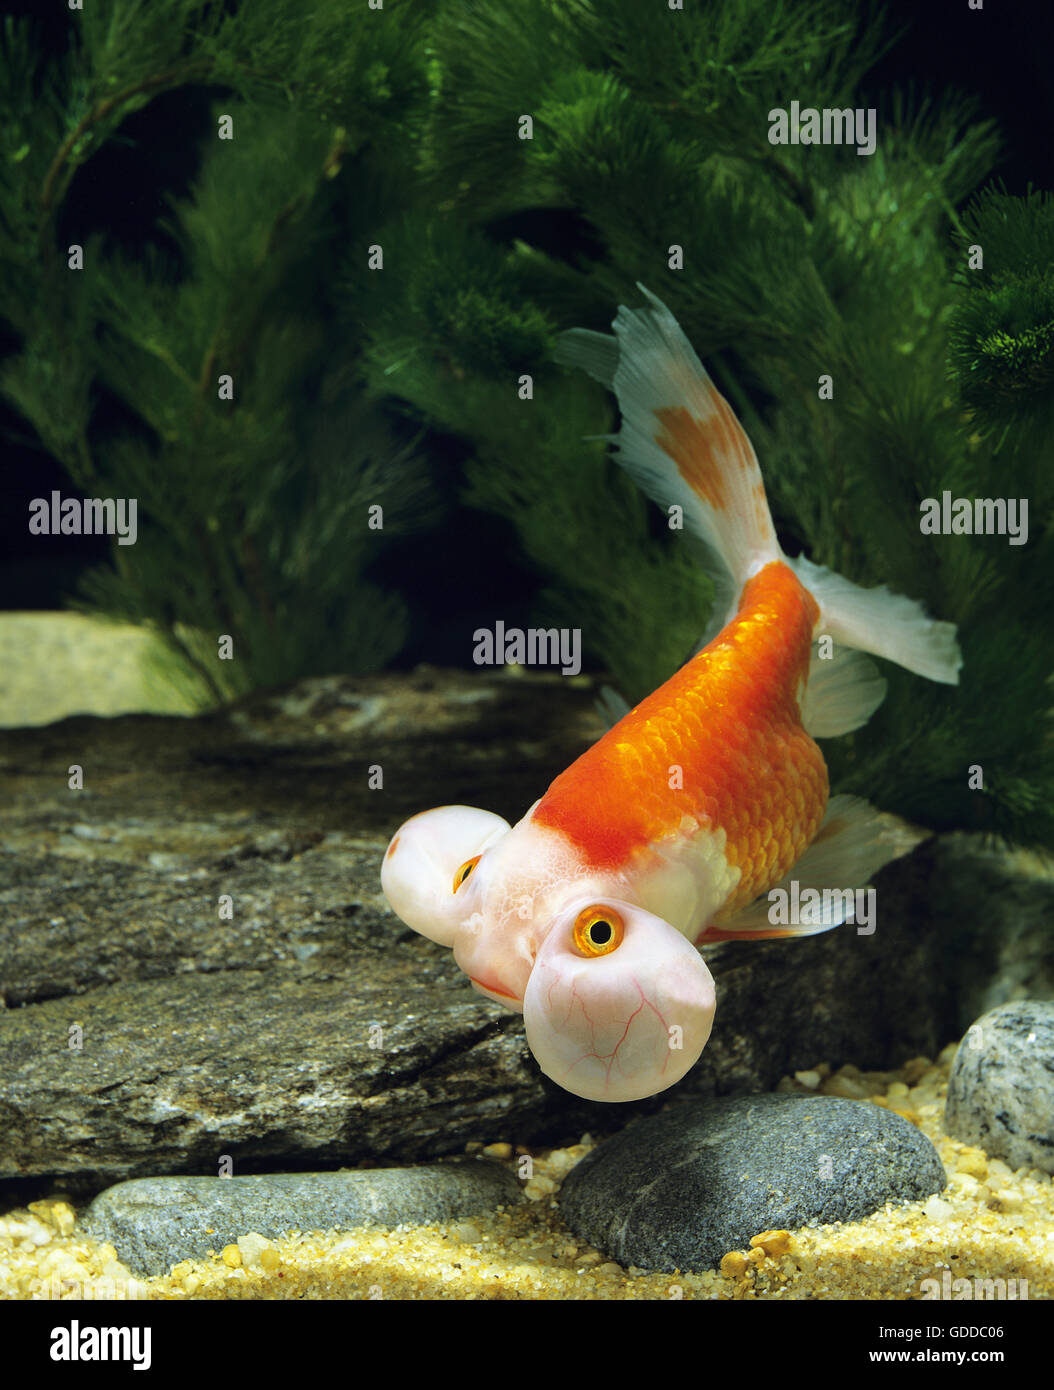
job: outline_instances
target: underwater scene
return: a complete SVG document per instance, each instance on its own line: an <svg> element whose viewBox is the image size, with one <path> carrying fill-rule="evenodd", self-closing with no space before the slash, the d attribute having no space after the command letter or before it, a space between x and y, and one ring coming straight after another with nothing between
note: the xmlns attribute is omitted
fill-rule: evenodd
<svg viewBox="0 0 1054 1390"><path fill-rule="evenodd" d="M881 1302L859 1339L857 1360L1005 1361L1027 1308L1054 1297L1054 750L1051 732L1054 455L1054 12L1047 5L773 0L67 0L9 6L0 34L0 429L4 501L0 654L0 1301L48 1306L35 1355L150 1366L153 1310L184 1340L189 1304L224 1300Z"/></svg>

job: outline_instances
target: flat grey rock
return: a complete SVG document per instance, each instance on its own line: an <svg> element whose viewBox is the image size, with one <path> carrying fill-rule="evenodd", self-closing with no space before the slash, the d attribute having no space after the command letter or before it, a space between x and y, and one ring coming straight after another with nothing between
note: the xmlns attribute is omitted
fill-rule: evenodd
<svg viewBox="0 0 1054 1390"><path fill-rule="evenodd" d="M959 833L942 836L936 845L934 891L929 902L930 929L950 945L940 967L951 985L955 1012L953 1037L961 1038L973 1021L1002 1003L1018 999L1054 999L1054 877L1049 859L1029 849L1008 849L987 844L981 836Z"/></svg>
<svg viewBox="0 0 1054 1390"><path fill-rule="evenodd" d="M1054 1002L1021 1000L1005 1003L985 1014L971 1026L958 1050L950 1076L945 1115L946 1128L952 1136L983 1149L991 1157L998 1157L1014 1168L1033 1167L1054 1174Z"/></svg>
<svg viewBox="0 0 1054 1390"><path fill-rule="evenodd" d="M516 819L601 730L590 685L544 674L462 673L420 669L411 674L318 678L200 717L75 718L41 728L0 732L5 811L0 837L0 1180L57 1176L82 1195L110 1181L159 1173L215 1171L220 1154L230 1153L239 1169L416 1161L462 1152L467 1141L576 1142L585 1129L615 1128L678 1097L762 1091L821 1060L875 1068L938 1052L955 1034L947 966L956 923L935 930L932 909L945 895L940 842L931 842L878 876L879 924L873 937L844 929L794 942L729 943L706 951L719 994L715 1029L701 1062L673 1092L632 1106L599 1106L574 1098L543 1077L525 1045L522 1020L476 995L445 949L410 932L390 912L380 892L379 866L387 840L404 818L431 805L464 801ZM69 765L84 767L84 790L68 789ZM383 789L370 789L370 768L383 770Z"/></svg>
<svg viewBox="0 0 1054 1390"><path fill-rule="evenodd" d="M918 1200L943 1190L947 1177L934 1145L906 1119L877 1106L834 1097L772 1094L672 1106L660 1115L640 1120L593 1150L569 1175L560 1193L561 1212L572 1229L620 1263L657 1271L703 1271L717 1267L726 1252L747 1248L751 1237L771 1229L796 1229L864 1218L888 1203Z"/></svg>
<svg viewBox="0 0 1054 1390"><path fill-rule="evenodd" d="M252 1233L273 1239L292 1233L441 1223L487 1212L523 1200L516 1180L509 1171L488 1160L472 1159L414 1168L339 1172L289 1173L229 1177L165 1177L128 1181L109 1188L94 1199L80 1226L99 1241L111 1241L123 1263L134 1273L142 1277L166 1273L182 1259L199 1259Z"/></svg>

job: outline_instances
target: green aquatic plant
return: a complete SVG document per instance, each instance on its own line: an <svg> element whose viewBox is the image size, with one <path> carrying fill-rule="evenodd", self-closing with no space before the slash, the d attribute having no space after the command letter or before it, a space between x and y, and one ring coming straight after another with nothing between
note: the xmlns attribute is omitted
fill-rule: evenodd
<svg viewBox="0 0 1054 1390"><path fill-rule="evenodd" d="M156 5L119 0L72 16L69 47L45 64L25 23L6 22L0 45L0 309L18 348L0 364L0 390L86 495L137 498L140 530L135 545L113 545L111 562L88 573L81 601L90 611L150 626L164 639L168 674L205 704L315 672L376 670L400 650L409 619L401 597L370 580L367 571L390 535L418 523L428 478L414 439L367 399L355 377L357 342L337 336L330 288L333 247L399 205L399 161L426 96L420 10L393 2L389 24L351 26L337 3L304 9L293 0L237 6L182 0ZM130 118L163 95L177 94L194 165L187 190L167 196L143 242L122 246L114 228L84 224L84 187L109 152L127 146Z"/></svg>
<svg viewBox="0 0 1054 1390"><path fill-rule="evenodd" d="M1054 753L1048 732L1051 452L1035 432L1045 381L1046 310L1034 288L1051 264L1037 200L1005 200L998 234L958 212L998 157L998 131L965 100L893 92L878 114L880 138L866 158L851 147L769 144L770 110L797 99L815 108L856 107L859 82L885 46L880 18L849 5L716 4L683 25L659 22L633 0L529 8L502 0L444 8L435 33L435 65L441 75L427 172L436 185L438 210L410 213L391 234L420 251L406 274L382 290L349 276L348 298L368 328L366 363L374 385L402 400L412 415L470 440L467 500L515 522L525 552L548 581L535 606L538 623L580 625L586 648L631 702L657 686L691 650L708 618L712 594L686 541L625 487L594 436L614 426L611 397L554 367L536 317L512 369L506 350L540 309L549 335L572 325L606 330L619 303L638 304L638 280L667 301L755 441L783 544L864 584L886 583L960 625L966 664L959 689L926 688L890 668L888 701L866 730L828 746L834 784L934 826L982 828L1043 845L1054 840ZM991 308L975 338L1003 375L1000 435L988 431L961 368L971 304L987 284L1032 306L997 338ZM926 535L920 525L925 506L948 491L955 497L1028 499L1028 544L1005 535ZM456 360L470 285L475 322L511 326L488 363ZM969 244L986 241L985 278L971 278ZM531 376L533 400L516 396L521 373Z"/></svg>
<svg viewBox="0 0 1054 1390"><path fill-rule="evenodd" d="M978 425L987 429L1018 428L1031 418L1037 438L1054 424L1054 196L1031 190L1026 198L1012 198L999 189L985 189L964 213L958 238L962 254L968 265L973 247L976 266L958 275L962 291L951 330L951 358L961 397L973 411Z"/></svg>
<svg viewBox="0 0 1054 1390"><path fill-rule="evenodd" d="M532 622L581 628L586 660L632 701L658 685L688 656L709 619L714 593L690 546L611 464L600 436L616 425L610 395L553 358L559 333L575 325L604 330L641 281L668 303L755 442L783 545L864 584L888 583L960 626L965 662L958 689L927 688L889 668L889 698L865 730L827 746L834 784L932 826L981 828L1042 845L1054 841L1054 753L1049 733L1052 241L1050 195L1016 198L982 187L999 154L998 131L964 100L899 93L864 99L860 84L892 41L880 10L840 0L725 0L683 12L627 0L392 0L351 20L343 0L115 2L80 14L65 47L45 57L32 24L7 22L0 50L0 309L7 329L0 390L84 493L140 497L139 537L84 583L89 608L153 626L210 701L317 671L375 669L395 657L418 617L402 593L369 578L388 538L415 526L437 537L454 504L510 529L534 582ZM193 156L135 243L81 219L86 185L115 149L150 158L151 112L168 101ZM875 146L772 144L773 112L792 107L876 110ZM948 497L1028 499L1028 537L925 533L920 517ZM460 492L441 491L453 438L463 474ZM217 660L219 636L231 636L238 661ZM369 506L383 507L383 531L366 526Z"/></svg>

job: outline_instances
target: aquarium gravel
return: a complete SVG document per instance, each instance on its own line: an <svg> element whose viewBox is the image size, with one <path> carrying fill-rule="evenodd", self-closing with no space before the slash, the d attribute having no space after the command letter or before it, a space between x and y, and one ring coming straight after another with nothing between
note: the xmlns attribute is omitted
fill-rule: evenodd
<svg viewBox="0 0 1054 1390"><path fill-rule="evenodd" d="M925 1279L1015 1280L1018 1297L1047 1300L1054 1295L1054 1179L1036 1169L1017 1170L947 1136L942 1126L947 1080L958 1044L951 1044L934 1060L916 1057L892 1072L863 1072L851 1064L834 1071L824 1063L781 1080L778 1090L842 1096L891 1108L918 1125L937 1147L950 1181L945 1193L904 1207L887 1206L866 1221L793 1232L758 1232L747 1249L727 1252L718 1272L661 1274L622 1268L575 1238L561 1219L555 1202L562 1179L596 1142L590 1135L570 1148L532 1152L533 1176L523 1185L527 1202L488 1217L446 1225L378 1231L303 1233L272 1242L250 1231L203 1262L178 1264L165 1276L135 1281L111 1245L92 1242L77 1233L75 1209L62 1198L45 1199L0 1218L0 1298L258 1299L262 1298L443 1299L918 1299ZM500 1141L468 1146L514 1166L526 1151Z"/></svg>

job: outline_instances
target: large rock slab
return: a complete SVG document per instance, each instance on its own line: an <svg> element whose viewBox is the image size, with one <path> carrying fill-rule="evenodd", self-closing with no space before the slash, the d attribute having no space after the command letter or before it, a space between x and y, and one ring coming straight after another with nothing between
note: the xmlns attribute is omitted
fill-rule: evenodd
<svg viewBox="0 0 1054 1390"><path fill-rule="evenodd" d="M276 1239L288 1234L405 1224L428 1225L476 1215L523 1200L514 1175L497 1164L476 1159L405 1168L364 1171L254 1175L238 1177L162 1177L120 1183L96 1196L80 1225L88 1235L113 1244L121 1261L135 1274L145 1277L166 1273L182 1259L200 1259L251 1234Z"/></svg>
<svg viewBox="0 0 1054 1390"><path fill-rule="evenodd" d="M570 1173L560 1193L560 1210L574 1232L621 1263L650 1270L698 1272L717 1267L726 1253L747 1247L751 1238L764 1232L863 1219L889 1202L915 1201L941 1191L947 1183L944 1168L932 1143L910 1122L882 1108L846 1099L773 1094L672 1106L662 1114L639 1121L595 1149Z"/></svg>
<svg viewBox="0 0 1054 1390"><path fill-rule="evenodd" d="M1054 1003L1037 1001L1006 1002L973 1023L956 1054L949 1081L945 1113L946 1128L951 1135L984 1150L991 1157L1003 1159L1013 1168L1033 1167L1054 1174Z"/></svg>
<svg viewBox="0 0 1054 1390"><path fill-rule="evenodd" d="M410 814L436 804L467 801L516 818L602 730L588 679L421 670L409 675L317 679L202 717L77 718L36 730L0 731L0 768L7 804L0 840L0 1126L0 1179L56 1174L95 1184L156 1173L215 1172L221 1155L231 1155L237 1170L431 1158L460 1151L470 1141L566 1142L659 1108L672 1093L632 1106L599 1106L570 1096L541 1076L523 1040L522 1021L473 993L446 950L410 932L390 913L379 891L379 861L391 832ZM948 941L931 928L930 901L941 893L939 845L930 843L879 876L879 929L870 937L849 928L800 941L721 945L706 952L719 991L715 1030L701 1062L675 1091L682 1096L758 1091L821 1060L876 1068L937 1051L953 1036L946 969ZM72 765L84 768L83 791L67 786ZM379 766L384 789L369 786Z"/></svg>
<svg viewBox="0 0 1054 1390"><path fill-rule="evenodd" d="M983 837L958 833L942 837L936 849L937 888L931 900L932 930L953 945L944 963L955 1003L954 1037L961 1037L976 1018L1003 1003L1018 999L1054 1000L1054 875L1050 858L1026 849L1009 850L986 843Z"/></svg>

